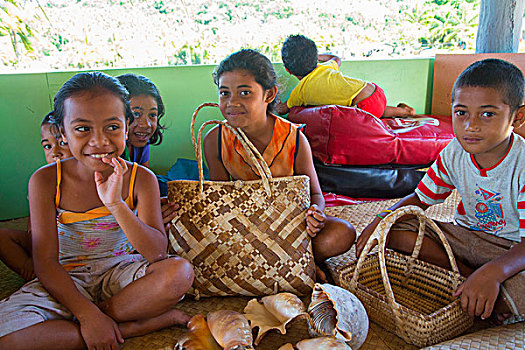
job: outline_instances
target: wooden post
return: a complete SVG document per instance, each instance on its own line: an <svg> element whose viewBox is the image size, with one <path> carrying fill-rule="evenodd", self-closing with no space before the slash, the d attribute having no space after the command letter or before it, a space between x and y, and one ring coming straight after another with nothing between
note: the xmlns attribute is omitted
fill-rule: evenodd
<svg viewBox="0 0 525 350"><path fill-rule="evenodd" d="M476 53L517 52L521 33L524 5L524 0L481 0L479 24L476 42Z"/></svg>

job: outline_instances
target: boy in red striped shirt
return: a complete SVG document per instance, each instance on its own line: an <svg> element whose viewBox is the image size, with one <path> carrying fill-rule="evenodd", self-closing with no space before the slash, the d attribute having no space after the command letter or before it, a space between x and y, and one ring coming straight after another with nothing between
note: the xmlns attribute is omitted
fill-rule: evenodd
<svg viewBox="0 0 525 350"><path fill-rule="evenodd" d="M456 210L453 223L437 223L447 237L456 258L460 272L468 278L453 295L460 297L463 309L471 315L479 316L483 319L493 316L494 322L499 323L512 314L525 316L525 140L512 131L523 123L525 110L523 105L525 81L522 72L511 63L497 59L488 59L472 63L455 81L452 92L452 115L455 138L441 153L420 183L414 193L400 200L391 210L408 205L415 205L425 209L432 205L442 203L453 190L457 189L462 199ZM394 225L389 236L388 247L407 254L411 254L417 235L418 224L417 219L408 219ZM419 258L439 266L451 268L446 253L432 229L427 227ZM356 244L358 256L380 220L379 216L364 229Z"/></svg>

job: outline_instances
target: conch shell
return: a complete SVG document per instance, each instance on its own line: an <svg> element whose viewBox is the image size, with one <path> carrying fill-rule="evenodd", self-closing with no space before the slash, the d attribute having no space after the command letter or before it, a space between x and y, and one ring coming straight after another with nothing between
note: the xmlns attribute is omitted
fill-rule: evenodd
<svg viewBox="0 0 525 350"><path fill-rule="evenodd" d="M221 310L213 312L207 314L207 323L211 333L219 345L225 349L223 350L240 350L253 349L253 340L251 328L246 318L241 314L235 311L227 310Z"/></svg>
<svg viewBox="0 0 525 350"><path fill-rule="evenodd" d="M353 349L357 349L365 342L369 325L367 313L362 304L357 297L350 292L342 288L328 284L320 284L316 283L312 295L311 302L308 308L308 313L310 317L308 318L309 332L312 336L331 336L343 341L350 345Z"/></svg>
<svg viewBox="0 0 525 350"><path fill-rule="evenodd" d="M295 350L291 343L288 343L284 345L279 348L278 350Z"/></svg>
<svg viewBox="0 0 525 350"><path fill-rule="evenodd" d="M259 327L259 331L254 344L258 345L260 341L268 331L275 329L279 330L281 334L286 334L286 325L299 317L307 317L306 308L302 301L295 295L291 293L281 293L279 294L263 297L260 302L255 299L250 300L244 310L245 316L250 322L252 328Z"/></svg>
<svg viewBox="0 0 525 350"><path fill-rule="evenodd" d="M175 350L220 350L222 349L212 336L205 319L202 314L198 314L193 316L188 323L188 327L189 331L182 335L175 346Z"/></svg>
<svg viewBox="0 0 525 350"><path fill-rule="evenodd" d="M333 337L318 337L320 338L315 338L303 340L297 343L295 347L299 350L351 350L353 349L344 342Z"/></svg>

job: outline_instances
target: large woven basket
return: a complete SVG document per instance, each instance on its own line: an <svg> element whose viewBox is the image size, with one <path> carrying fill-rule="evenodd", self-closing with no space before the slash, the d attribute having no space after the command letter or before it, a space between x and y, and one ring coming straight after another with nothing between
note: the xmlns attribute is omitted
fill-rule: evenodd
<svg viewBox="0 0 525 350"><path fill-rule="evenodd" d="M398 335L407 342L420 347L431 345L450 339L464 332L473 324L473 319L462 310L459 299L452 297L453 293L464 280L459 273L456 262L449 244L439 227L431 220L427 218L420 208L413 206L407 206L399 209L381 221L369 239L359 259L342 268L339 273L340 285L353 292L363 303L371 319L389 331ZM397 219L406 215L416 215L419 220L419 228L418 237L411 256L405 255L386 249L386 240L388 232ZM423 239L425 226L428 222L438 234L448 255L452 267L450 271L417 259ZM376 240L379 244L378 251L368 254Z"/></svg>
<svg viewBox="0 0 525 350"><path fill-rule="evenodd" d="M272 178L270 170L261 155L240 129L233 128L225 121L209 121L204 123L198 131L198 141L195 140L194 124L197 113L204 106L218 106L209 103L199 106L193 115L191 126L192 141L199 167L199 181L180 180L168 182L168 198L180 205L178 216L173 219L169 234L171 245L175 253L188 260L193 264L195 275L192 293L197 297L236 295L259 296L284 291L305 295L311 293L315 278L315 266L310 238L306 231L305 215L310 203L309 178L305 176L295 176ZM221 124L231 130L238 138L261 176L261 180L243 181L204 181L202 165L201 132L207 124Z"/></svg>

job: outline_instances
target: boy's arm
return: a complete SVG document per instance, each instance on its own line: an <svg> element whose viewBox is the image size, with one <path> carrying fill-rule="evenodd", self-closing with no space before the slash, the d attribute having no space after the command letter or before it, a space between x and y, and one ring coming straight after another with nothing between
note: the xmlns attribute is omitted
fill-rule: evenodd
<svg viewBox="0 0 525 350"><path fill-rule="evenodd" d="M394 211L399 208L406 206L413 205L420 207L424 210L428 208L429 206L425 204L419 199L418 195L415 192L403 198L387 210L383 210L382 212L378 214L384 218L390 211ZM356 242L356 257L359 257L369 238L372 234L381 220L377 215L372 221L362 232L359 236Z"/></svg>
<svg viewBox="0 0 525 350"><path fill-rule="evenodd" d="M229 181L230 179L229 174L223 165L219 158L219 146L218 142L219 128L215 127L208 132L204 138L203 144L204 150L205 159L208 166L209 172L209 179L215 181Z"/></svg>
<svg viewBox="0 0 525 350"><path fill-rule="evenodd" d="M321 62L326 62L332 60L334 60L337 64L339 67L341 64L341 58L335 55L329 54L319 54L318 57L318 61Z"/></svg>
<svg viewBox="0 0 525 350"><path fill-rule="evenodd" d="M56 300L68 308L79 321L82 336L87 346L91 348L102 342L114 343L123 341L121 335L115 322L82 294L77 288L72 279L59 262L58 257L58 238L56 222L55 202L56 166L49 166L39 170L33 174L29 182L29 198L31 218L33 257L35 272L41 283Z"/></svg>
<svg viewBox="0 0 525 350"><path fill-rule="evenodd" d="M472 316L481 316L482 319L486 319L492 314L496 300L500 291L500 285L506 280L525 269L525 240L523 238L522 242L515 245L504 254L482 266L473 272L454 294L454 296L460 296L462 308Z"/></svg>

